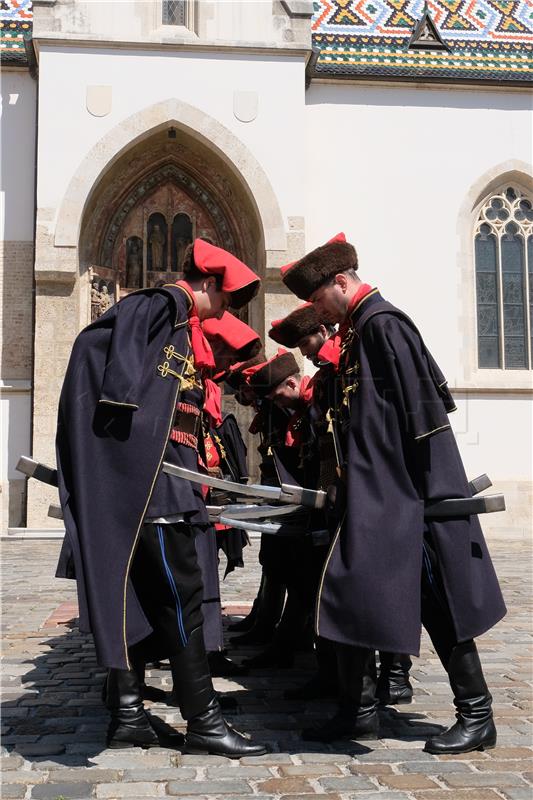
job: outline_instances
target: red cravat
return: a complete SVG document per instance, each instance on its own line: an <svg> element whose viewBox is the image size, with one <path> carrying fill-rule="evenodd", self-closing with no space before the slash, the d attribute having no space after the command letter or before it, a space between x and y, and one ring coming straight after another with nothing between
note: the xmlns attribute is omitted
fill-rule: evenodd
<svg viewBox="0 0 533 800"><path fill-rule="evenodd" d="M350 301L345 319L345 320L339 328L338 334L339 338L339 346L351 325L351 317L354 310L357 305L368 293L372 291L372 287L367 284L362 284Z"/></svg>
<svg viewBox="0 0 533 800"><path fill-rule="evenodd" d="M178 281L177 285L186 291L191 301L191 308L188 315L191 337L191 344L195 366L201 373L205 391L204 405L203 409L211 418L214 425L218 425L222 423L221 406L221 389L207 374L210 370L215 368L215 360L209 343L202 330L193 291L185 281Z"/></svg>
<svg viewBox="0 0 533 800"><path fill-rule="evenodd" d="M287 426L285 441L286 446L290 447L301 444L301 434L299 430L299 424L302 417L305 412L305 408L312 402L314 384L311 376L303 376L300 383L299 398L300 405L303 407L293 413Z"/></svg>
<svg viewBox="0 0 533 800"><path fill-rule="evenodd" d="M337 370L339 365L340 353L340 333L336 333L324 343L318 352L318 360L321 362L325 362L330 364Z"/></svg>

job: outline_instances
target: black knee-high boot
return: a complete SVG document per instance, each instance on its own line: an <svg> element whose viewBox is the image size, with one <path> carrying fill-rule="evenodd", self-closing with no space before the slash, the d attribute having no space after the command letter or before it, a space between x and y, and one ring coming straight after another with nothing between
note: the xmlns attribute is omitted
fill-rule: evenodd
<svg viewBox="0 0 533 800"><path fill-rule="evenodd" d="M266 644L271 641L276 627L282 615L285 599L286 589L285 584L264 571L258 598L258 607L253 625L244 633L230 639L230 644L235 647L246 645Z"/></svg>
<svg viewBox="0 0 533 800"><path fill-rule="evenodd" d="M285 690L284 695L285 699L292 700L310 700L328 697L335 697L338 693L338 674L335 647L332 641L317 636L315 643L315 652L317 663L317 672L304 684L296 688Z"/></svg>
<svg viewBox="0 0 533 800"><path fill-rule="evenodd" d="M390 653L380 651L380 668L376 694L381 705L395 705L411 703L413 695L413 690L409 678L409 672L412 665L411 659L408 654Z"/></svg>
<svg viewBox="0 0 533 800"><path fill-rule="evenodd" d="M450 753L455 754L494 748L496 744L497 733L494 723L492 709L492 697L486 684L475 642L472 640L455 645L452 650L446 666L456 708L456 723L438 736L432 737L426 742L425 751L434 754Z"/></svg>
<svg viewBox="0 0 533 800"><path fill-rule="evenodd" d="M187 723L187 730L185 740L185 751L189 753L222 755L231 758L237 758L250 755L261 755L267 752L263 745L253 744L244 736L229 726L223 718L219 702L213 687L204 644L202 629L197 627L190 635L187 644L180 652L169 659L173 678L173 697Z"/></svg>
<svg viewBox="0 0 533 800"><path fill-rule="evenodd" d="M145 672L146 662L141 658L136 657L135 660L130 654L130 661L139 681L139 691L142 700L148 700L154 702L167 704L168 700L168 695L164 690L150 686L145 683ZM107 702L107 690L108 678L106 675L102 688L101 698L105 705Z"/></svg>
<svg viewBox="0 0 533 800"><path fill-rule="evenodd" d="M228 625L228 631L238 633L248 632L254 626L259 608L259 600L262 594L264 578L264 573L262 573L260 585L251 609L247 616L236 622Z"/></svg>
<svg viewBox="0 0 533 800"><path fill-rule="evenodd" d="M141 697L138 677L134 669L127 670L110 668L108 674L106 688L106 705L112 715L107 734L107 746L114 749L135 746L139 746L144 748L160 745L159 739L146 714Z"/></svg>
<svg viewBox="0 0 533 800"><path fill-rule="evenodd" d="M302 739L310 741L333 741L337 739L350 738L361 740L378 738L379 720L377 712L376 685L376 672L375 651L337 643L336 648L340 694L338 712L321 727L303 730Z"/></svg>

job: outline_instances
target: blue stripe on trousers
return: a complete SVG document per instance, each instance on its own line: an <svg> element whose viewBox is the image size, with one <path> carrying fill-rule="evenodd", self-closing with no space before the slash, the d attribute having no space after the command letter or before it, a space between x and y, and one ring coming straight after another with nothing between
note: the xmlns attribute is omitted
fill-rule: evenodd
<svg viewBox="0 0 533 800"><path fill-rule="evenodd" d="M166 558L163 533L163 529L161 525L156 525L163 563L170 587L175 601L179 632L182 643L185 647L187 643L187 637L184 629L182 609L180 599L174 579Z"/></svg>

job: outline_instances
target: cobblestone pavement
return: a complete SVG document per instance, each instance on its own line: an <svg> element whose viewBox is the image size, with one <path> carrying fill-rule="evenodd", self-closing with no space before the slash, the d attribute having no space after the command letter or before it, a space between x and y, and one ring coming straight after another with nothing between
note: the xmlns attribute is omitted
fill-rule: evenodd
<svg viewBox="0 0 533 800"><path fill-rule="evenodd" d="M382 711L380 741L311 746L299 738L300 728L328 714L334 706L323 701L305 705L283 700L282 689L302 682L311 663L311 654L299 654L295 669L258 672L237 682L217 678L215 687L238 700L237 711L227 716L234 725L271 746L270 755L233 762L224 758L191 756L165 749L109 751L104 745L107 716L100 699L103 670L96 665L91 639L80 634L71 619L76 614L74 583L52 578L59 548L58 541L3 541L3 551L2 798L65 799L170 797L231 800L253 796L259 800L310 800L339 800L375 798L379 800L529 800L533 799L532 722L530 706L532 678L531 552L524 542L493 542L491 547L510 612L504 621L478 641L489 685L494 696L499 747L461 757L435 757L421 751L425 737L453 719L450 691L442 669L426 637L412 671L415 693L413 705ZM222 587L227 613L242 610L253 599L258 579L255 544L247 556L247 569L231 573ZM182 730L184 726L177 710L149 704L151 711ZM167 670L149 672L149 683L169 688L171 679ZM254 651L234 651L237 659Z"/></svg>

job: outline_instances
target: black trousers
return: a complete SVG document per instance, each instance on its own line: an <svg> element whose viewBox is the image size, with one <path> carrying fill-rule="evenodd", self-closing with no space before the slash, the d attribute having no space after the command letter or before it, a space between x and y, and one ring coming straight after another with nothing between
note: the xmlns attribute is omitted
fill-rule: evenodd
<svg viewBox="0 0 533 800"><path fill-rule="evenodd" d="M138 657L148 661L157 660L175 655L186 645L191 632L202 625L202 615L203 585L201 571L198 564L195 542L196 534L203 529L183 523L160 525L146 522L142 528L130 573L133 586L145 614L153 630L152 634L131 648L132 657Z"/></svg>
<svg viewBox="0 0 533 800"><path fill-rule="evenodd" d="M421 580L421 605L422 623L429 636L445 670L448 671L448 667L452 650L458 643L454 625L444 589L437 556L430 533L426 531L424 537L424 543L423 562Z"/></svg>
<svg viewBox="0 0 533 800"><path fill-rule="evenodd" d="M422 623L430 638L444 668L448 672L452 650L459 644L443 585L437 555L430 534L426 531L424 537L424 547L421 580L421 613ZM335 643L336 650L347 646L339 643ZM362 650L366 648L356 648ZM372 652L369 648L368 653Z"/></svg>
<svg viewBox="0 0 533 800"><path fill-rule="evenodd" d="M223 646L223 631L220 592L218 553L216 534L214 527L210 527L198 533L195 539L195 544L198 562L202 574L203 592L202 612L203 620L203 633L206 652L219 651Z"/></svg>

